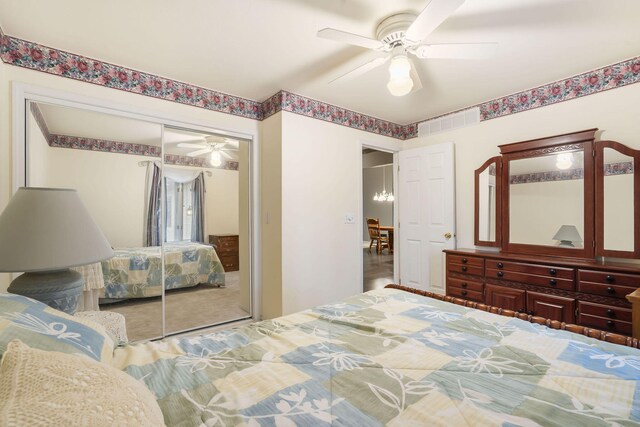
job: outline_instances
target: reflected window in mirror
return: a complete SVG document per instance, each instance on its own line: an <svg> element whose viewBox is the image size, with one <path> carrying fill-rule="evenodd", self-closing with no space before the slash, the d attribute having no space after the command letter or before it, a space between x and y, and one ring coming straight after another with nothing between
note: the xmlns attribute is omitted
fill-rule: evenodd
<svg viewBox="0 0 640 427"><path fill-rule="evenodd" d="M584 172L584 152L580 150L574 151L562 151L556 154L511 160L509 164L509 183L510 243L549 246L562 246L566 248L584 248L584 195L585 191Z"/></svg>

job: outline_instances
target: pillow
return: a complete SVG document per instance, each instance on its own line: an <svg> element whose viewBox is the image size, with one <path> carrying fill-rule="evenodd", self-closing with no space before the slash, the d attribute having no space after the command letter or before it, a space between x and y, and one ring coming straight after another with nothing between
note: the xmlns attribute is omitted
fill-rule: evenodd
<svg viewBox="0 0 640 427"><path fill-rule="evenodd" d="M143 384L127 374L103 363L96 362L87 358L68 354L32 349L18 340L10 341L0 364L0 425L30 426L43 425L69 426L73 425L90 426L164 426L162 413L153 395Z"/></svg>
<svg viewBox="0 0 640 427"><path fill-rule="evenodd" d="M113 352L115 346L113 341L102 326L88 320L76 318L65 313L50 307L43 303L20 295L0 293L0 357L4 352L9 342L14 339L18 339L34 348L69 353L81 353L99 361L111 363Z"/></svg>

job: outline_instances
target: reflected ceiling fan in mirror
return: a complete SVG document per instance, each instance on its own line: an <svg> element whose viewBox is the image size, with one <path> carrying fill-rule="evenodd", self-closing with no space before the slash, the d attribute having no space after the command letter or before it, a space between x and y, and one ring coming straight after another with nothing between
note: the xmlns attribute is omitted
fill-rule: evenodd
<svg viewBox="0 0 640 427"><path fill-rule="evenodd" d="M420 59L481 59L491 56L497 48L497 43L469 43L429 44L422 42L463 4L465 0L430 0L420 14L400 13L389 16L378 25L376 34L378 40L330 28L326 28L317 32L318 37L367 48L379 52L380 56L333 80L329 83L355 78L390 61L389 70L390 77L386 87L393 96L402 96L422 88L420 80L410 56L412 55Z"/></svg>
<svg viewBox="0 0 640 427"><path fill-rule="evenodd" d="M209 161L212 166L217 167L222 164L222 157L229 159L234 159L228 152L231 151L237 151L238 147L238 141L230 138L224 138L212 136L208 136L201 142L181 142L177 144L177 147L182 148L191 148L196 150L186 153L186 156L195 157L210 153Z"/></svg>

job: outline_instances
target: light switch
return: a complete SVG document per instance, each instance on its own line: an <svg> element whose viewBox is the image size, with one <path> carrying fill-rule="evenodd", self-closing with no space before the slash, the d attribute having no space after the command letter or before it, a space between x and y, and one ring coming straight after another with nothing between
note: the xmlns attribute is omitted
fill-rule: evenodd
<svg viewBox="0 0 640 427"><path fill-rule="evenodd" d="M350 213L346 213L348 214L345 214L345 224L355 224L355 214Z"/></svg>

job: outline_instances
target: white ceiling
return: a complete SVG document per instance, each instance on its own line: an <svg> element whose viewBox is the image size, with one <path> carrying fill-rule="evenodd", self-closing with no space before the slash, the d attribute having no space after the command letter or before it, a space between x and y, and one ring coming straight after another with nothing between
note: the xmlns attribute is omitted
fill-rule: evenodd
<svg viewBox="0 0 640 427"><path fill-rule="evenodd" d="M316 33L320 28L331 27L371 37L382 17L402 11L420 12L428 0L193 0L182 2L167 0L149 0L100 2L79 0L40 1L36 0L0 0L0 25L7 34L87 56L259 101L282 89L402 124L410 123L640 55L639 0L468 0L425 41L433 43L496 42L500 44L498 54L490 60L424 60L417 64L424 89L401 98L392 97L385 87L388 76L386 67L378 68L352 82L330 85L326 82L367 60L367 50L317 38Z"/></svg>

